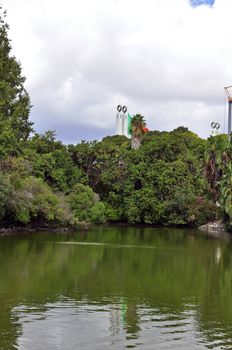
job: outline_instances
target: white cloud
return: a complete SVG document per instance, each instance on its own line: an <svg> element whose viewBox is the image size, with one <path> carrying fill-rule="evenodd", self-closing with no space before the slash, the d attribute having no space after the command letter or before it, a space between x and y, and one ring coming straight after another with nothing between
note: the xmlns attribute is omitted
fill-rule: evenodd
<svg viewBox="0 0 232 350"><path fill-rule="evenodd" d="M127 105L132 114L139 112L146 116L150 129L170 129L182 125L187 126L202 136L207 136L212 119L223 124L224 114L224 97L223 87L232 83L232 55L230 19L232 11L232 0L216 0L213 8L202 6L195 8L190 7L188 0L68 0L64 2L52 0L8 0L3 4L7 9L14 54L20 59L34 106L31 117L40 131L57 125L57 119L60 125L86 125L86 134L82 138L96 138L93 131L95 127L102 130L102 137L110 128L114 133L115 110L118 103ZM62 126L58 132L62 138Z"/></svg>

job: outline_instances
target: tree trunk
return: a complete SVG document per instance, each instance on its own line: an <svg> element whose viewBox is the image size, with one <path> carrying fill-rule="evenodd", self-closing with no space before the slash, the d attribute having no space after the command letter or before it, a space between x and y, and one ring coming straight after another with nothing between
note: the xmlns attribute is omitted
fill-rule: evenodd
<svg viewBox="0 0 232 350"><path fill-rule="evenodd" d="M134 149L139 149L141 145L141 141L140 137L138 137L132 136L131 141L131 148Z"/></svg>

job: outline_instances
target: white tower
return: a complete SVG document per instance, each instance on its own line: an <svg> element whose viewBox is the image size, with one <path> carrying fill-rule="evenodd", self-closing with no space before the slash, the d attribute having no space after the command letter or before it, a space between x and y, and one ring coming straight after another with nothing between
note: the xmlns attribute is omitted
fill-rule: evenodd
<svg viewBox="0 0 232 350"><path fill-rule="evenodd" d="M211 135L213 136L217 136L220 132L220 124L216 122L212 122L211 125L211 129L212 127L211 131Z"/></svg>
<svg viewBox="0 0 232 350"><path fill-rule="evenodd" d="M128 107L119 105L117 106L116 121L116 135L123 135L127 137L128 137L128 121L127 108Z"/></svg>

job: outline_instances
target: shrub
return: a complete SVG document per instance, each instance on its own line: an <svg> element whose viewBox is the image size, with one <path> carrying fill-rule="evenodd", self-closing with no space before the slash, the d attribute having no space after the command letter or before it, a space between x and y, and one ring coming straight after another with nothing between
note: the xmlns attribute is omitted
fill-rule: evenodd
<svg viewBox="0 0 232 350"><path fill-rule="evenodd" d="M96 202L90 209L90 218L91 222L96 223L98 224L103 223L106 221L106 208L104 203L102 202Z"/></svg>
<svg viewBox="0 0 232 350"><path fill-rule="evenodd" d="M75 217L78 221L82 221L98 223L104 223L106 220L106 208L104 203L99 200L99 196L95 193L93 191L90 187L82 184L76 184L73 190L68 197L68 200L73 211L74 219Z"/></svg>
<svg viewBox="0 0 232 350"><path fill-rule="evenodd" d="M22 181L20 189L16 191L14 195L15 199L15 219L21 223L26 224L33 220L53 222L69 222L71 218L69 207L62 197L55 194L49 186L40 179L32 177L27 177Z"/></svg>

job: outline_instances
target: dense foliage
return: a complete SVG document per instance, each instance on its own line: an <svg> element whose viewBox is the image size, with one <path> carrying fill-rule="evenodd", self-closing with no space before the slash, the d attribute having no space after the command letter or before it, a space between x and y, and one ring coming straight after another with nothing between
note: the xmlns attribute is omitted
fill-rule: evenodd
<svg viewBox="0 0 232 350"><path fill-rule="evenodd" d="M48 131L43 135L33 133L32 124L29 119L30 99L23 85L25 79L21 76L21 68L15 57L11 56L11 47L7 36L8 26L4 21L3 13L0 26L0 188L0 224L46 222L52 224L75 224L82 221L101 223L108 221L131 223L158 224L182 224L199 225L217 217L222 212L230 226L232 218L231 191L231 151L224 134L205 141L184 127L180 127L170 132L146 131L144 117L138 114L132 119L132 142L124 136L105 137L102 141L82 142L76 145L65 145L58 141L53 131ZM133 140L137 138L139 147L133 147ZM220 203L222 209L216 209Z"/></svg>
<svg viewBox="0 0 232 350"><path fill-rule="evenodd" d="M208 189L208 185L203 173L205 162L205 154L209 142L200 138L185 128L179 128L171 132L149 132L144 136L141 146L138 150L131 149L129 140L122 136L105 137L101 142L90 143L84 142L75 146L68 146L74 164L87 175L83 180L97 192L106 205L111 215L111 219L131 223L160 224L200 224L216 217L217 210L211 199L212 197Z"/></svg>
<svg viewBox="0 0 232 350"><path fill-rule="evenodd" d="M183 224L198 225L215 218L218 214L213 195L210 191L204 173L206 162L207 149L211 147L211 140L203 140L185 128L179 128L171 132L148 132L144 137L140 148L136 150L131 149L130 140L123 136L106 137L101 141L88 142L84 141L76 145L65 145L57 141L53 132L48 132L43 135L36 134L24 141L24 147L20 156L13 156L9 154L0 160L0 174L1 178L0 193L1 198L0 213L0 219L4 222L12 223L47 222L58 224L75 224L82 221L101 223L108 221L131 223L160 224ZM222 181L227 181L225 176Z"/></svg>

